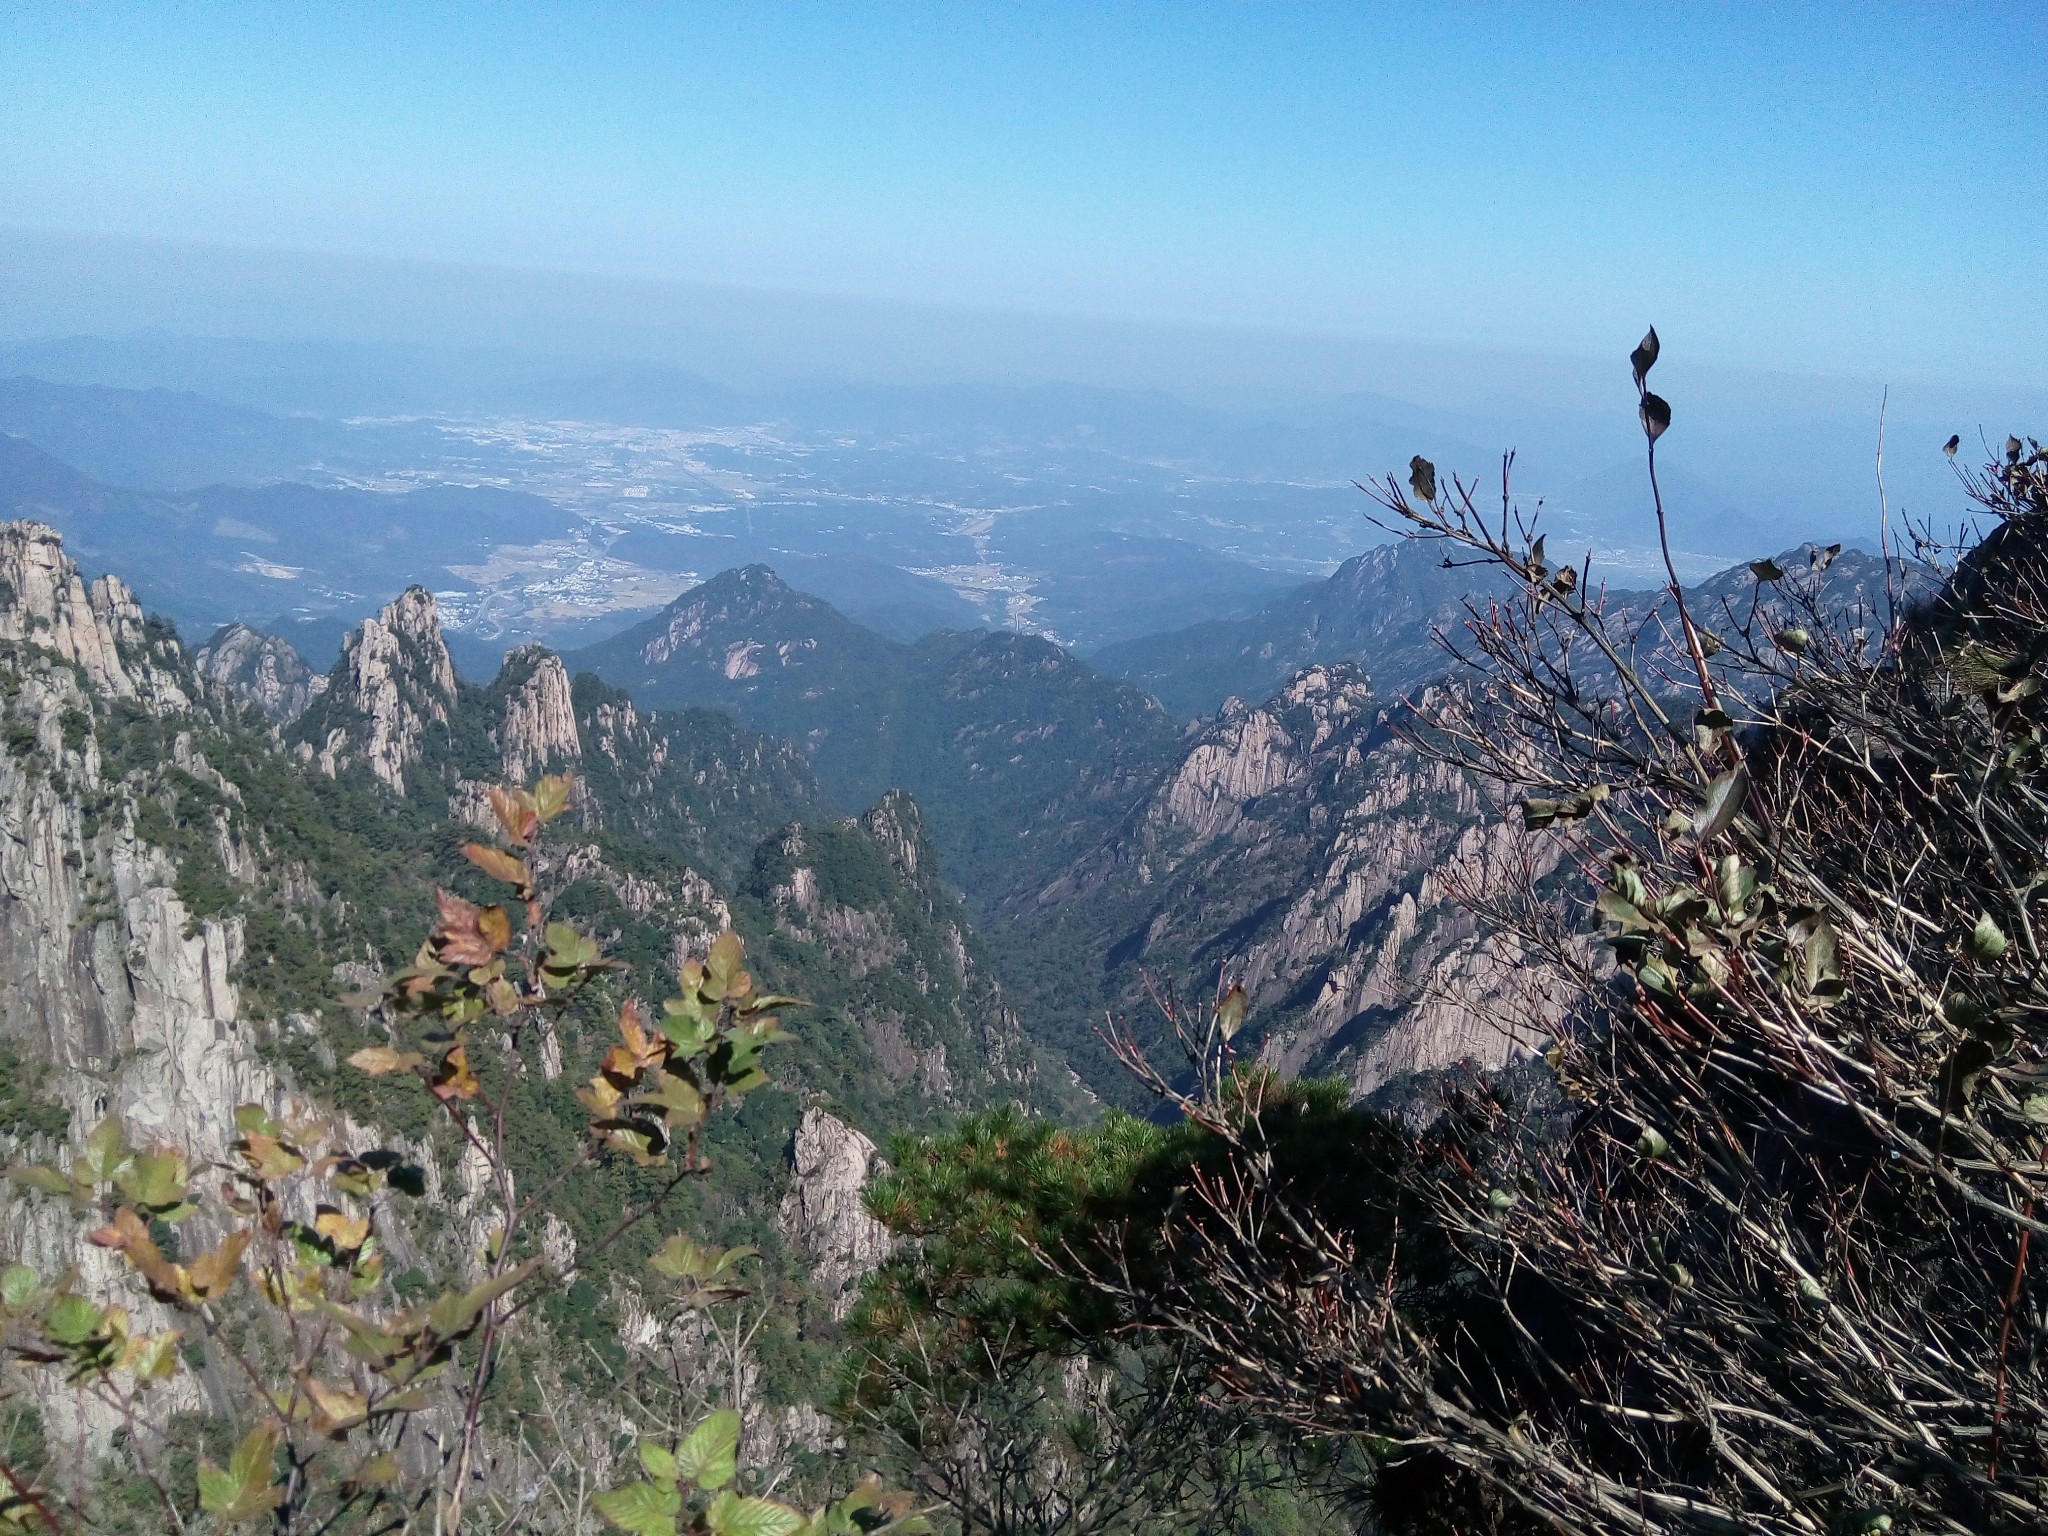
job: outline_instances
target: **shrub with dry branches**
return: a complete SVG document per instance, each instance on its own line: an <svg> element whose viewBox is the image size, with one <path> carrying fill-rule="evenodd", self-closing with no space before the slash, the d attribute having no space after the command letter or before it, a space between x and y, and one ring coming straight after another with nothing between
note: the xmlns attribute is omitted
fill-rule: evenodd
<svg viewBox="0 0 2048 1536"><path fill-rule="evenodd" d="M2035 1252L2048 1220L2048 975L2040 945L2048 891L2048 450L2014 439L1966 488L1993 526L1916 602L1909 568L1888 560L1883 594L1835 590L1828 549L1792 569L1758 560L1751 593L1705 613L1676 579L1653 605L1611 603L1588 566L1556 566L1503 479L1498 508L1424 460L1368 489L1401 528L1507 580L1510 596L1475 604L1453 646L1462 667L1415 729L1419 743L1516 800L1530 836L1567 839L1565 875L1483 894L1483 914L1521 953L1554 968L1571 993L1564 1024L1546 1046L1547 1086L1521 1100L1484 1086L1455 1096L1397 1173L1406 1191L1377 1229L1332 1213L1276 1172L1240 1096L1222 1092L1228 1031L1197 1021L1182 1032L1203 1073L1169 1079L1124 1039L1126 1061L1235 1153L1190 1187L1180 1218L1160 1235L1165 1265L1120 1263L1113 1243L1056 1257L1122 1304L1129 1324L1193 1344L1225 1398L1311 1433L1359 1438L1385 1467L1380 1513L1392 1525L1599 1532L2039 1531L2048 1487L2048 1289ZM1658 349L1654 331L1632 357L1659 536L1665 527L1654 454L1673 413L1647 386Z"/></svg>

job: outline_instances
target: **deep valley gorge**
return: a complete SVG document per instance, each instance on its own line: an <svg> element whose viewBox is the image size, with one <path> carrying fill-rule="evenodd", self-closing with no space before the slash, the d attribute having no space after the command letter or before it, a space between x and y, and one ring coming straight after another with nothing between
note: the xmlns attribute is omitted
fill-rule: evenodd
<svg viewBox="0 0 2048 1536"><path fill-rule="evenodd" d="M664 1468L706 1424L731 1441L736 1493L775 1532L873 1466L892 1469L960 1530L1154 1531L1227 1498L1232 1531L1383 1531L1331 1493L1343 1459L1160 1383L1171 1314L1099 1311L1170 1274L1177 1212L1290 1177L1354 1200L1397 1199L1404 1159L1456 1154L1474 1114L1525 1115L1514 1135L1544 1148L1581 1090L1559 1051L1618 971L1638 909L1590 891L1577 822L1604 816L1605 781L1569 803L1535 799L1490 728L1467 725L1474 646L1501 648L1500 614L1583 600L1608 649L1558 668L1567 700L1642 685L1649 710L1742 679L1720 633L1799 657L1822 635L1845 647L1947 590L1930 566L1812 543L1662 590L1580 589L1532 544L1462 566L1445 526L1373 547L1262 604L1078 654L1048 635L972 624L868 626L764 561L733 566L580 646L452 644L441 593L410 583L344 631L236 620L194 637L147 609L127 576L205 583L222 561L179 542L152 570L149 541L191 510L92 483L20 439L1 439L0 779L0 1251L16 1316L50 1332L87 1293L130 1295L47 1360L100 1358L0 1396L1 1451L113 1530L151 1531L152 1455L218 1473L246 1386L276 1335L206 1290L204 1244L247 1241L196 1204L200 1173L299 1261L251 1284L283 1316L327 1321L293 1376L309 1433L386 1435L388 1471L336 1471L339 1511L438 1521L471 1493L505 1529L670 1531ZM336 496L271 482L262 503L349 513L325 534L340 553L376 518L433 534L363 565L366 577L488 542L491 515L553 516L484 488ZM111 1360L164 1377L147 1430L105 1385ZM928 1514L858 1482L870 1529L915 1531ZM1108 1241L1118 1263L1090 1301L1066 1266ZM334 1177L353 1204L271 1189L300 1171ZM1727 714L1685 703L1702 751L1732 729ZM1150 1220L1167 1236L1144 1260L1112 1246ZM334 1300L343 1285L395 1308L374 1324ZM155 1205L136 1194L144 1167L182 1171ZM1724 861L1711 907L1725 915L1747 899ZM1521 901L1556 925L1517 932L1497 917ZM1259 1171L1235 1187L1215 1171L1218 1146ZM517 924L532 947L531 983L510 980ZM1495 1222L1522 1198L1503 1185L1486 1194ZM1712 826L1711 798L1664 835ZM402 1514L386 1484L430 1489Z"/></svg>

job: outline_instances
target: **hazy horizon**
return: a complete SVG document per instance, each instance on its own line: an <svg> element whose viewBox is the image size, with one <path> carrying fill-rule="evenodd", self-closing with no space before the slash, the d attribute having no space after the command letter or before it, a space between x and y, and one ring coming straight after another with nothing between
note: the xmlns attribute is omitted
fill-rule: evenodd
<svg viewBox="0 0 2048 1536"><path fill-rule="evenodd" d="M1688 578L1799 542L1876 536L1881 422L1886 510L1950 526L1966 507L1941 443L1993 446L2048 419L2028 316L2041 308L2043 211L1995 190L2025 184L2048 142L2026 69L2048 30L2038 11L1873 9L1857 29L1788 9L1284 7L753 7L276 12L18 6L0 19L0 380L17 375L1 423L80 471L149 496L287 482L334 494L481 487L540 500L488 502L506 521L375 575L435 583L476 633L577 636L743 559L797 565L858 599L864 570L897 595L890 622L1013 624L1085 649L1252 604L1381 540L1351 482L1400 471L1418 451L1494 491L1504 453L1557 538L1633 584L1658 576L1627 352L1652 323L1665 343L1655 382L1675 413L1659 451L1681 572ZM370 600L306 521L324 515L278 491L264 513L217 511L188 531L188 612L262 618L273 601L341 615ZM192 391L198 403L64 395L80 385ZM355 505L367 540L396 499Z"/></svg>

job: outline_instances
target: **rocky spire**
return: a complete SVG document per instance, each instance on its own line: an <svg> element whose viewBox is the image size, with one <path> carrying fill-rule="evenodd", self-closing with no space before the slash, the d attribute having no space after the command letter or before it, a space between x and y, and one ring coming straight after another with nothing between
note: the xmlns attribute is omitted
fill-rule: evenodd
<svg viewBox="0 0 2048 1536"><path fill-rule="evenodd" d="M302 756L314 758L329 775L357 762L394 790L405 793L404 770L421 758L423 734L430 724L446 725L457 692L454 668L440 628L433 593L414 585L348 637L321 707L308 712Z"/></svg>
<svg viewBox="0 0 2048 1536"><path fill-rule="evenodd" d="M506 657L495 688L504 692L504 715L497 734L506 781L523 785L545 768L582 758L582 750L568 674L559 657L536 644L518 648Z"/></svg>
<svg viewBox="0 0 2048 1536"><path fill-rule="evenodd" d="M868 1180L881 1170L875 1144L859 1131L813 1106L804 1111L790 1147L791 1185L778 1211L777 1226L812 1264L814 1281L831 1302L835 1316L844 1318L858 1298L858 1282L888 1259L895 1243L890 1230L866 1211L862 1196Z"/></svg>
<svg viewBox="0 0 2048 1536"><path fill-rule="evenodd" d="M900 875L915 883L920 877L920 869L929 867L934 860L918 806L906 790L892 789L860 819L862 825L883 849Z"/></svg>
<svg viewBox="0 0 2048 1536"><path fill-rule="evenodd" d="M143 613L132 591L116 577L107 574L88 584L63 548L60 535L51 527L28 520L0 525L0 641L30 642L77 665L91 686L112 697L136 699L161 712L188 707L189 700L177 677L177 641L168 635L157 641L146 630Z"/></svg>

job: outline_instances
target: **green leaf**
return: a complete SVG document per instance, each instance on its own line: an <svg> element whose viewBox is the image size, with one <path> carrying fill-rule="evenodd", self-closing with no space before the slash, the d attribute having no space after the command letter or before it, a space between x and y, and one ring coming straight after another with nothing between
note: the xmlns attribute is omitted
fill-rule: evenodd
<svg viewBox="0 0 2048 1536"><path fill-rule="evenodd" d="M33 1268L20 1264L13 1264L0 1271L0 1303L10 1312L20 1311L30 1305L39 1290L39 1278Z"/></svg>
<svg viewBox="0 0 2048 1536"><path fill-rule="evenodd" d="M1775 633L1772 638L1778 649L1792 656L1803 656L1810 647L1811 637L1806 629L1796 626L1790 626Z"/></svg>
<svg viewBox="0 0 2048 1536"><path fill-rule="evenodd" d="M737 1451L741 1428L740 1414L731 1410L722 1410L711 1415L693 1429L677 1449L677 1461L682 1475L707 1491L722 1488L733 1480L737 1471Z"/></svg>
<svg viewBox="0 0 2048 1536"><path fill-rule="evenodd" d="M86 1342L98 1332L104 1317L103 1310L85 1297L71 1292L56 1299L44 1321L44 1331L49 1339L60 1345L73 1346Z"/></svg>
<svg viewBox="0 0 2048 1536"><path fill-rule="evenodd" d="M1618 925L1625 932L1634 932L1646 930L1652 925L1637 906L1615 890L1602 891L1595 908L1603 918Z"/></svg>
<svg viewBox="0 0 2048 1536"><path fill-rule="evenodd" d="M252 1428L244 1437L231 1456L228 1470L244 1491L266 1488L271 1480L273 1461L279 1438L275 1425L265 1423Z"/></svg>
<svg viewBox="0 0 2048 1536"><path fill-rule="evenodd" d="M209 1513L223 1516L233 1506L240 1493L240 1485L230 1473L208 1461L202 1460L198 1470L198 1483L202 1508Z"/></svg>
<svg viewBox="0 0 2048 1536"><path fill-rule="evenodd" d="M715 995L723 995L743 965L743 945L736 932L728 927L714 941L706 958L706 970L710 991Z"/></svg>
<svg viewBox="0 0 2048 1536"><path fill-rule="evenodd" d="M663 1005L663 1016L659 1024L661 1032L683 1055L693 1055L702 1050L710 1043L716 1032L716 1010L706 1011L695 995L667 1000Z"/></svg>
<svg viewBox="0 0 2048 1536"><path fill-rule="evenodd" d="M82 1187L69 1176L55 1169L42 1166L30 1166L10 1170L10 1176L22 1183L48 1194L75 1199L90 1198L90 1186Z"/></svg>
<svg viewBox="0 0 2048 1536"><path fill-rule="evenodd" d="M428 1315L428 1325L443 1339L460 1335L473 1326L486 1307L527 1279L541 1266L542 1260L535 1257L463 1293L447 1291L435 1301Z"/></svg>
<svg viewBox="0 0 2048 1536"><path fill-rule="evenodd" d="M704 1278L712 1272L716 1260L713 1252L700 1247L686 1235L678 1233L670 1236L659 1250L648 1259L649 1266L670 1279Z"/></svg>
<svg viewBox="0 0 2048 1536"><path fill-rule="evenodd" d="M806 1518L793 1508L772 1500L739 1495L727 1490L714 1498L705 1513L706 1522L713 1536L795 1536L807 1523Z"/></svg>
<svg viewBox="0 0 2048 1536"><path fill-rule="evenodd" d="M2004 956L2009 946L2009 940L1995 921L1988 915L1981 915L1968 941L1969 952L1979 960L1994 960Z"/></svg>
<svg viewBox="0 0 2048 1536"><path fill-rule="evenodd" d="M1745 806L1750 786L1750 778L1746 763L1739 764L1717 777L1709 786L1702 811L1694 823L1695 838L1702 844L1727 831Z"/></svg>
<svg viewBox="0 0 2048 1536"><path fill-rule="evenodd" d="M120 1123L116 1118L109 1116L88 1136L74 1165L73 1176L84 1182L95 1185L110 1183L129 1166Z"/></svg>
<svg viewBox="0 0 2048 1536"><path fill-rule="evenodd" d="M1646 1160L1655 1160L1663 1156L1668 1149L1668 1141L1655 1127L1644 1127L1637 1140L1636 1147L1638 1154Z"/></svg>
<svg viewBox="0 0 2048 1536"><path fill-rule="evenodd" d="M237 1128L245 1135L262 1135L277 1139L283 1139L284 1129L272 1116L259 1105L251 1103L238 1106L234 1116Z"/></svg>
<svg viewBox="0 0 2048 1536"><path fill-rule="evenodd" d="M656 1484L664 1488L674 1488L680 1477L680 1470L675 1456L671 1451L655 1442L644 1440L639 1443L638 1454L643 1467Z"/></svg>
<svg viewBox="0 0 2048 1536"><path fill-rule="evenodd" d="M660 1109L666 1124L673 1130L686 1130L701 1124L704 1118L705 1105L701 1094L693 1083L673 1073L663 1073L654 1089L636 1096L633 1103Z"/></svg>
<svg viewBox="0 0 2048 1536"><path fill-rule="evenodd" d="M1745 866L1738 855L1728 853L1717 862L1717 898L1724 912L1730 919L1739 919L1757 889L1757 875L1754 868Z"/></svg>
<svg viewBox="0 0 2048 1536"><path fill-rule="evenodd" d="M184 1153L175 1149L157 1149L137 1155L116 1180L123 1195L134 1205L153 1212L160 1212L182 1204L186 1195L188 1167Z"/></svg>
<svg viewBox="0 0 2048 1536"><path fill-rule="evenodd" d="M674 1488L662 1489L649 1482L637 1482L619 1487L597 1496L594 1502L599 1512L607 1521L635 1536L675 1536L682 1509L681 1494Z"/></svg>

